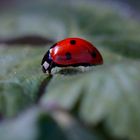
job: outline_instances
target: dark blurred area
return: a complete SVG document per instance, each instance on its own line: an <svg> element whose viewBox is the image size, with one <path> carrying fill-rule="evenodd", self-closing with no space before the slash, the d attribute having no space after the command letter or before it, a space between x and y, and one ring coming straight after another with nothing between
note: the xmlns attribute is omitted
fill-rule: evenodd
<svg viewBox="0 0 140 140"><path fill-rule="evenodd" d="M34 4L33 5L37 3L39 4L40 2L40 4L43 3L50 1L51 2L50 0L42 0L38 1L30 0L26 1L18 0L0 0L0 9L2 10L6 10L8 7L8 9L13 8L17 6L25 6L30 5ZM103 1L103 2L107 1L110 2L108 1L113 2L119 2L125 4L126 4L131 7L131 8L139 11L140 9L140 1L138 0L98 0L99 1ZM60 1L58 2L60 3L66 3L67 1L62 0ZM89 1L97 1L97 0L86 0ZM71 0L69 1L73 2L75 1Z"/></svg>
<svg viewBox="0 0 140 140"><path fill-rule="evenodd" d="M125 3L126 3L132 8L136 10L140 10L140 1L138 0L125 0L121 1L123 0L118 0L119 1ZM115 0L113 0L113 1L114 1ZM116 0L116 1L117 1L117 0Z"/></svg>

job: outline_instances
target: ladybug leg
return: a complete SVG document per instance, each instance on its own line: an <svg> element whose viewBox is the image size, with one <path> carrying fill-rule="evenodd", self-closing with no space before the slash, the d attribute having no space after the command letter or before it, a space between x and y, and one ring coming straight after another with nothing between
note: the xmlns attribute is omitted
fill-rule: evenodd
<svg viewBox="0 0 140 140"><path fill-rule="evenodd" d="M51 75L51 69L52 68L48 69L48 74Z"/></svg>
<svg viewBox="0 0 140 140"><path fill-rule="evenodd" d="M51 75L51 71L54 66L53 60L50 64L49 69L48 67L48 71L49 75Z"/></svg>

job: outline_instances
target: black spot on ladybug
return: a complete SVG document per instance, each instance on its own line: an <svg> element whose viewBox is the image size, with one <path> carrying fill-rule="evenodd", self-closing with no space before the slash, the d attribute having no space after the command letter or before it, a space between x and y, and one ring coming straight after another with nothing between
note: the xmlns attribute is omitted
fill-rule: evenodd
<svg viewBox="0 0 140 140"><path fill-rule="evenodd" d="M50 48L54 48L57 44L56 42L55 44L50 47Z"/></svg>
<svg viewBox="0 0 140 140"><path fill-rule="evenodd" d="M75 40L71 40L70 43L71 45L75 45L76 43L76 41Z"/></svg>
<svg viewBox="0 0 140 140"><path fill-rule="evenodd" d="M64 55L66 55L66 59L69 60L71 59L71 53L68 52Z"/></svg>
<svg viewBox="0 0 140 140"><path fill-rule="evenodd" d="M96 52L94 50L92 53L92 57L95 58L96 58Z"/></svg>

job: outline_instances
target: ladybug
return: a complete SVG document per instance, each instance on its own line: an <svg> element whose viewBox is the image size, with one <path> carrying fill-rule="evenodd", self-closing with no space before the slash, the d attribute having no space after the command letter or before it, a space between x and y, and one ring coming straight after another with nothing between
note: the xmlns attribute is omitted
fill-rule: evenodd
<svg viewBox="0 0 140 140"><path fill-rule="evenodd" d="M83 39L79 38L67 38L63 40L58 42L51 46L49 50L47 51L42 60L42 64L41 62L43 72L45 73L48 71L49 74L51 74L51 72L52 68L58 66L58 67L75 66L87 66L103 64L103 59L100 53L96 48L95 46L94 46L89 42Z"/></svg>

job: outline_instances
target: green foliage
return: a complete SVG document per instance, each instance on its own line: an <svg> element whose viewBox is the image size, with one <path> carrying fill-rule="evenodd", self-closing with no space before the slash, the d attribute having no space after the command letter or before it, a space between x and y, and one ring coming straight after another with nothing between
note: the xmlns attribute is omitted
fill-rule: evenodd
<svg viewBox="0 0 140 140"><path fill-rule="evenodd" d="M100 69L96 68L91 72L87 74L82 74L72 77L68 79L68 77L63 80L62 76L55 76L45 94L42 98L41 104L45 105L50 104L54 104L61 107L70 110L74 109L78 101L78 108L76 111L81 119L91 125L97 124L105 120L105 126L110 130L109 133L114 134L119 137L127 137L131 139L138 139L140 136L139 136L140 122L139 100L140 98L139 92L140 88L139 86L140 80L140 63L138 62L129 61L127 62L121 63L104 67ZM59 84L64 83L66 84Z"/></svg>
<svg viewBox="0 0 140 140"><path fill-rule="evenodd" d="M2 14L0 26L1 35L5 36L35 33L45 35L57 40L72 36L78 36L83 37L95 44L103 56L104 60L104 64L100 66L86 67L81 67L75 68L71 67L67 68L54 68L52 77L42 73L40 64L43 56L49 46L37 47L20 45L10 46L0 45L0 120L0 140L38 140L53 139L76 140L121 140L125 139L134 140L139 140L140 136L139 132L140 128L140 113L139 109L140 103L140 85L140 64L139 60L140 56L140 28L139 21L121 14L126 11L121 9L115 10L108 6L104 6L100 3L83 3L78 2L74 5L68 2L68 5L60 4L56 5L54 1L50 1L47 3L42 1L43 5L41 9L36 5L38 12L42 13L42 16L38 16L34 19L34 14L29 15L25 12L18 14L15 12L7 16ZM48 15L45 13L51 13Z"/></svg>
<svg viewBox="0 0 140 140"><path fill-rule="evenodd" d="M27 48L22 48L22 52L20 48L1 48L0 46L0 51L1 57L0 61L1 61L0 81L0 111L3 115L8 117L13 116L20 112L27 107L29 107L37 97L37 93L39 89L39 87L44 76L42 73L40 66L40 56L37 54L39 53L41 49L36 49L25 47Z"/></svg>
<svg viewBox="0 0 140 140"><path fill-rule="evenodd" d="M91 40L96 41L100 44L114 51L122 54L128 57L132 57L139 58L140 56L140 46L139 48L140 40L140 29L139 31L140 25L136 21L132 21L132 20L128 18L123 15L121 16L122 13L117 13L116 10L112 10L112 11L106 7L101 7L101 9L98 7L93 5L88 7L84 6L80 7L81 8L76 9L76 17L78 17L78 20L76 21L81 32L89 36L90 36ZM94 10L92 11L90 10L94 8ZM125 12L121 9L122 11L120 12ZM102 12L99 11L102 10Z"/></svg>
<svg viewBox="0 0 140 140"><path fill-rule="evenodd" d="M29 106L29 105L31 101L29 97L30 96L27 96L24 92L24 88L21 87L20 84L19 84L15 82L7 82L5 81L0 83L0 89L1 93L0 98L0 111L3 115L5 114L10 117L14 115L12 114L17 114L19 112L24 109L25 106ZM24 98L21 97L25 96L24 97Z"/></svg>

